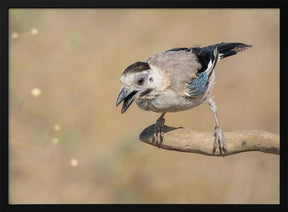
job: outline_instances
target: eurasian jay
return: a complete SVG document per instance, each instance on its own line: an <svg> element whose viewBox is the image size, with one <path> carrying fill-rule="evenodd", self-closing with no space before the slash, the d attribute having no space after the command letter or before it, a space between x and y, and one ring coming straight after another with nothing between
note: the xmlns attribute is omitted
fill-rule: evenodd
<svg viewBox="0 0 288 212"><path fill-rule="evenodd" d="M116 103L116 107L123 101L121 113L124 113L129 107L134 100L141 109L155 112L162 113L156 122L154 136L158 146L162 145L164 133L164 115L168 112L175 112L187 110L206 102L208 104L214 115L216 123L214 134L215 138L213 152L217 149L218 142L221 155L225 155L226 150L225 139L222 131L219 125L217 114L217 107L215 101L210 97L215 83L214 69L218 61L226 57L234 55L252 46L242 43L220 43L205 47L177 48L171 49L148 58L145 62L137 62L127 67L124 71L120 79L122 87Z"/></svg>

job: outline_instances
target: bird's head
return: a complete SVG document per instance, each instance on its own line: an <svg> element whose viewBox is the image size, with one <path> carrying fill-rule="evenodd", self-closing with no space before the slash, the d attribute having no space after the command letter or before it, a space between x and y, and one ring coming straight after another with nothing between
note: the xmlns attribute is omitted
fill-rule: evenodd
<svg viewBox="0 0 288 212"><path fill-rule="evenodd" d="M155 71L150 67L148 63L144 62L136 62L125 69L120 79L122 86L121 90L117 99L116 106L118 106L124 100L122 108L121 113L124 113L135 99L140 98L146 95L156 88L157 84L156 80L154 79L158 77L155 75Z"/></svg>

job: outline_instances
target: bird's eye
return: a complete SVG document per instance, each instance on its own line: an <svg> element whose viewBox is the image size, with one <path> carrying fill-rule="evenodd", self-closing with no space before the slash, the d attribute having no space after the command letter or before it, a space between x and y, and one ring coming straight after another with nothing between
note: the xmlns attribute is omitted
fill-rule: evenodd
<svg viewBox="0 0 288 212"><path fill-rule="evenodd" d="M138 85L141 86L142 86L144 82L144 78L140 78L138 81Z"/></svg>

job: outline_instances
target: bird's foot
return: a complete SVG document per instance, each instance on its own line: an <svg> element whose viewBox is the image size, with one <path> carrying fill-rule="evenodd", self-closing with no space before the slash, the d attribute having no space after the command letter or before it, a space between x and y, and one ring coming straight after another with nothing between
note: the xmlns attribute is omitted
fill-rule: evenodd
<svg viewBox="0 0 288 212"><path fill-rule="evenodd" d="M156 139L156 143L159 148L161 144L162 144L164 135L164 127L165 119L162 117L161 117L157 119L154 129L153 141L155 142Z"/></svg>
<svg viewBox="0 0 288 212"><path fill-rule="evenodd" d="M225 156L225 152L227 152L225 141L225 139L222 131L220 127L216 125L214 133L215 139L214 144L213 153L215 153L218 143L219 143L219 147L220 153L223 157Z"/></svg>

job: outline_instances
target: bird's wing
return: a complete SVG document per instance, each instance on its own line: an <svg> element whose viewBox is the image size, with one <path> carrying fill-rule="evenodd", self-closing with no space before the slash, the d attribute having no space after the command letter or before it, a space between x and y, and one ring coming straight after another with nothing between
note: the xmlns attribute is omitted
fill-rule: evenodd
<svg viewBox="0 0 288 212"><path fill-rule="evenodd" d="M218 50L216 45L214 46L210 46L203 48L192 48L192 52L197 56L199 63L201 63L201 67L196 74L196 78L191 79L191 81L186 85L187 90L186 94L189 96L194 97L199 95L204 94L208 87L211 77L212 74L216 65L220 58Z"/></svg>
<svg viewBox="0 0 288 212"><path fill-rule="evenodd" d="M208 46L210 47L201 48L197 47L191 48L179 48L171 49L154 56L150 57L146 62L153 66L157 67L160 71L165 72L165 77L169 77L171 84L171 88L176 90L179 94L192 97L197 96L203 94L206 90L208 86L209 80L212 72L219 58L218 52L216 46Z"/></svg>
<svg viewBox="0 0 288 212"><path fill-rule="evenodd" d="M223 43L225 42L201 48L197 47L193 48L191 48L192 53L196 55L198 59L199 63L201 63L201 67L196 74L197 78L195 78L191 79L191 81L187 86L188 91L187 94L192 97L197 96L203 94L207 90L211 76L216 65L219 60L236 54L239 52L243 51L247 48L251 47L251 45L249 45L242 43Z"/></svg>

